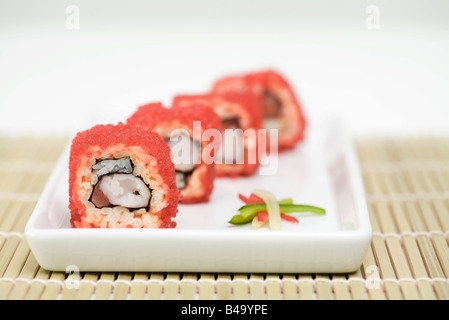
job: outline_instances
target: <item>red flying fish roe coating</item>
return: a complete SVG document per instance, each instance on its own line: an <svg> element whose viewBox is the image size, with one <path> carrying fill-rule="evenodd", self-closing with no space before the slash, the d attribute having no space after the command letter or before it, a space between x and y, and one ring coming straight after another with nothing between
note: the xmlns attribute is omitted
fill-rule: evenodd
<svg viewBox="0 0 449 320"><path fill-rule="evenodd" d="M157 159L157 173L162 179L164 185L168 187L168 192L166 195L167 206L155 213L161 222L159 228L166 228L170 226L174 227L172 220L176 215L178 211L177 205L181 196L176 187L174 166L171 160L171 152L164 140L155 132L145 129L120 123L117 125L97 125L92 128L78 133L72 141L69 163L69 208L71 212L71 222L74 227L97 227L83 221L86 215L86 206L79 198L77 192L79 187L77 184L77 172L82 164L82 159L88 158L92 157L91 147L102 150L108 149L118 145L122 145L128 147L138 147L146 154Z"/></svg>
<svg viewBox="0 0 449 320"><path fill-rule="evenodd" d="M226 109L228 105L235 105L239 109L244 111L239 115L246 120L241 123L243 131L250 128L255 130L263 128L261 111L259 107L259 98L256 94L251 94L235 92L223 92L225 93L217 94L183 95L176 96L173 100L173 107L178 108L184 108L186 107L191 108L195 105L202 105L212 109L219 115L222 116L220 109Z"/></svg>
<svg viewBox="0 0 449 320"><path fill-rule="evenodd" d="M294 147L296 143L304 139L304 133L306 126L306 120L300 104L287 80L277 72L273 70L257 72L247 74L227 77L220 79L213 85L213 93L246 92L250 91L258 94L261 98L267 91L275 94L284 105L289 106L284 117L289 123L288 128L284 131L280 130L279 135L279 146L280 150L285 149L290 149ZM262 104L259 106L262 108Z"/></svg>
<svg viewBox="0 0 449 320"><path fill-rule="evenodd" d="M214 93L195 95L179 95L173 98L173 108L190 108L194 105L202 105L212 109L224 120L228 117L234 117L238 118L240 127L243 131L250 129L256 132L263 127L261 111L259 106L260 102L260 96L251 92L227 92L219 94ZM250 176L256 173L259 166L259 161L257 156L255 158L255 163L249 163L249 153L254 153L257 155L257 133L254 141L246 140L246 147L243 164L217 164L217 175L234 177L241 176Z"/></svg>
<svg viewBox="0 0 449 320"><path fill-rule="evenodd" d="M155 131L165 138L167 138L172 130L179 128L184 128L190 131L193 137L200 137L203 149L210 141L202 134L209 129L222 130L221 120L213 110L200 104L193 105L188 108L166 108L160 103L150 103L139 107L137 111L127 119L127 124L144 127ZM210 160L210 155L202 154L201 163L197 165L192 174L186 187L181 189L182 199L179 203L186 204L208 202L213 190L216 173L215 166L212 161L205 161L205 159ZM194 125L194 121L201 121L201 132L193 133Z"/></svg>
<svg viewBox="0 0 449 320"><path fill-rule="evenodd" d="M202 132L208 129L216 129L221 130L221 121L214 111L201 105L193 105L188 108L166 108L160 103L150 103L139 107L137 111L132 116L127 119L127 124L131 125L135 125L147 128L153 128L163 123L171 123L175 121L189 128L193 128L193 121L201 121L201 126Z"/></svg>

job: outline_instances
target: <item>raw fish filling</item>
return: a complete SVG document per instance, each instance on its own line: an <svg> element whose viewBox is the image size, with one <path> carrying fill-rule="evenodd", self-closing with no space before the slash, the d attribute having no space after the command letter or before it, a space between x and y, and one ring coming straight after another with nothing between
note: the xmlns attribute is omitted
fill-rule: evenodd
<svg viewBox="0 0 449 320"><path fill-rule="evenodd" d="M222 119L222 125L223 129L237 129L241 128L239 122L238 118L232 117L234 118L226 118Z"/></svg>
<svg viewBox="0 0 449 320"><path fill-rule="evenodd" d="M176 173L176 183L178 190L182 190L183 189L188 185L189 179L193 171L189 172L185 172L175 171Z"/></svg>
<svg viewBox="0 0 449 320"><path fill-rule="evenodd" d="M170 139L166 139L166 142L170 148L172 152L174 165L176 174L176 183L178 190L184 189L188 184L189 178L195 169L197 164L201 163L201 142L192 140L189 136L182 134L173 134Z"/></svg>
<svg viewBox="0 0 449 320"><path fill-rule="evenodd" d="M243 131L241 128L238 118L233 117L231 118L222 118L222 126L224 130L222 137L222 142L221 147L217 153L217 158L221 160L222 163L229 164L234 164L243 163L244 159L244 148Z"/></svg>
<svg viewBox="0 0 449 320"><path fill-rule="evenodd" d="M98 208L117 206L133 209L148 208L151 197L151 191L141 178L133 175L133 166L129 157L125 157L118 159L106 159L99 162L92 167L93 171L92 180L94 186L90 201Z"/></svg>
<svg viewBox="0 0 449 320"><path fill-rule="evenodd" d="M281 100L274 94L269 91L265 91L262 96L261 105L262 114L263 118L264 126L267 129L281 129L282 123L281 125L282 104Z"/></svg>

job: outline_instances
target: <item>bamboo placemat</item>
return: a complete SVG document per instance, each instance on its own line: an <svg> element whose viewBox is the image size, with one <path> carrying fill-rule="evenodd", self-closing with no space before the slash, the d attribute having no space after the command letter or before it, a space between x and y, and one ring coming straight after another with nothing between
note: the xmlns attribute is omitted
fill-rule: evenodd
<svg viewBox="0 0 449 320"><path fill-rule="evenodd" d="M70 273L48 271L40 268L29 248L23 235L24 227L34 207L59 155L69 139L40 139L0 137L0 299L273 299L424 299L449 300L449 138L366 138L356 142L359 156L373 231L372 243L359 270L351 274L224 274L202 273L81 273L77 279Z"/></svg>

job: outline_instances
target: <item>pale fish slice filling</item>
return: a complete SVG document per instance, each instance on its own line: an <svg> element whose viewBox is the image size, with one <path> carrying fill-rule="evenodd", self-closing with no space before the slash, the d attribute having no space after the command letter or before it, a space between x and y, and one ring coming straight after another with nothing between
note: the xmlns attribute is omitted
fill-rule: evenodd
<svg viewBox="0 0 449 320"><path fill-rule="evenodd" d="M245 148L244 143L244 134L242 129L238 128L229 128L225 129L222 135L222 142L220 147L216 153L216 158L218 163L231 164L242 164L244 161Z"/></svg>
<svg viewBox="0 0 449 320"><path fill-rule="evenodd" d="M270 130L280 130L283 128L282 113L283 105L281 99L277 95L269 91L263 93L261 101L261 109L263 117L263 122L265 129Z"/></svg>
<svg viewBox="0 0 449 320"><path fill-rule="evenodd" d="M178 190L180 190L186 187L188 183L188 179L191 174L195 169L197 164L201 163L201 143L197 141L192 140L189 135L182 133L173 133L170 137L166 142L170 149L172 153L173 157L173 161L176 173L176 183Z"/></svg>
<svg viewBox="0 0 449 320"><path fill-rule="evenodd" d="M103 176L95 188L92 198L93 203L98 206L110 206L110 205L136 209L146 207L148 206L151 196L150 190L141 179L130 174L114 174Z"/></svg>
<svg viewBox="0 0 449 320"><path fill-rule="evenodd" d="M94 186L90 201L98 208L117 206L133 209L148 207L151 197L151 192L149 188L140 177L137 177L132 174L133 166L129 157L125 157L118 159L107 159L99 162L93 166L92 183Z"/></svg>

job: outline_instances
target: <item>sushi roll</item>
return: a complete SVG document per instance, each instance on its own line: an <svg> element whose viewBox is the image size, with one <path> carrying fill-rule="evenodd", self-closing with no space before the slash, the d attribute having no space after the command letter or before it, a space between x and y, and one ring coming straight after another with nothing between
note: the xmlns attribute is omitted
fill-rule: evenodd
<svg viewBox="0 0 449 320"><path fill-rule="evenodd" d="M213 87L213 92L220 94L234 92L242 93L247 92L251 92L259 95L259 107L261 111L263 120L263 126L269 134L269 129L274 129L278 130L278 144L279 150L292 149L299 141L303 140L306 123L304 115L300 105L291 87L285 78L277 72L272 70L257 72L239 76L232 76L221 79L216 82Z"/></svg>
<svg viewBox="0 0 449 320"><path fill-rule="evenodd" d="M211 142L207 135L204 134L206 130L215 130L221 133L221 122L219 117L210 109L206 107L198 105L192 105L191 108L166 108L160 103L152 103L139 107L138 110L126 120L129 125L139 126L153 130L159 134L165 141L172 151L174 167L176 172L176 184L182 195L182 199L180 203L185 204L208 202L214 186L214 180L216 175L213 152L209 152L206 148Z"/></svg>
<svg viewBox="0 0 449 320"><path fill-rule="evenodd" d="M72 141L69 163L69 208L71 212L71 223L73 227L80 228L162 228L173 227L177 224L172 220L176 215L178 202L181 196L176 187L174 166L171 160L170 150L163 139L155 132L149 130L120 123L116 125L98 125L90 129L78 133Z"/></svg>
<svg viewBox="0 0 449 320"><path fill-rule="evenodd" d="M176 96L173 100L173 107L178 108L188 108L197 104L205 106L213 110L220 117L222 126L222 147L217 153L215 159L217 170L217 176L224 177L250 176L256 173L259 166L259 161L257 153L258 130L262 127L262 120L259 106L258 96L254 94L225 93L223 94L183 95Z"/></svg>

